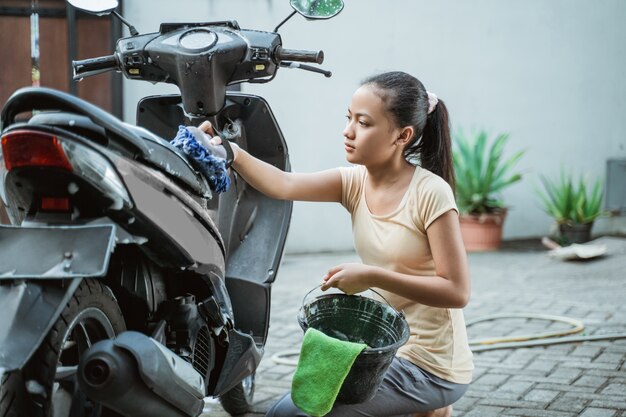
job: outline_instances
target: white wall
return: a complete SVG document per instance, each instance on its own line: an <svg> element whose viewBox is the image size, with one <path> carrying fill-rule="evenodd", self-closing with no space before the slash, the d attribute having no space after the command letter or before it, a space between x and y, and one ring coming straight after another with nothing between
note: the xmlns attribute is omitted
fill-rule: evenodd
<svg viewBox="0 0 626 417"><path fill-rule="evenodd" d="M285 48L323 49L327 55L323 67L334 72L332 78L302 71L282 69L271 84L244 87L244 91L261 94L270 102L288 142L294 170L304 172L345 165L341 134L346 109L352 93L361 79L375 72L396 69L412 73L447 103L454 128L486 128L494 133L509 132L511 137L508 153L525 148L526 154L518 168L525 174L524 181L506 190L504 197L511 210L505 228L505 238L540 236L548 231L552 220L542 212L534 191L540 174L551 176L558 174L561 165L597 177L604 177L606 158L626 158L626 27L626 3L622 0L508 0L435 0L346 0L345 10L333 20L308 22L297 15L280 30ZM152 0L148 9L144 1L126 0L125 15L142 32L156 31L161 21L196 21L236 19L242 27L270 30L291 11L287 0ZM342 208L329 204L296 203L288 244L289 252L351 249L350 221ZM136 101L144 95L176 91L170 87L137 82L125 82L126 120L133 121ZM595 231L626 231L625 221L620 219L599 221Z"/></svg>

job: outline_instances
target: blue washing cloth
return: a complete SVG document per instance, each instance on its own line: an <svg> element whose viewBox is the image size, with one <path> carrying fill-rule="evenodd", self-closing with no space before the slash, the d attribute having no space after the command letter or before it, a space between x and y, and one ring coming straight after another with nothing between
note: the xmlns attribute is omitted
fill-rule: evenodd
<svg viewBox="0 0 626 417"><path fill-rule="evenodd" d="M225 159L213 155L211 151L197 141L195 137L186 127L181 125L176 136L170 143L181 151L190 158L194 165L203 175L207 180L212 190L219 193L227 191L230 186L230 179L227 170Z"/></svg>

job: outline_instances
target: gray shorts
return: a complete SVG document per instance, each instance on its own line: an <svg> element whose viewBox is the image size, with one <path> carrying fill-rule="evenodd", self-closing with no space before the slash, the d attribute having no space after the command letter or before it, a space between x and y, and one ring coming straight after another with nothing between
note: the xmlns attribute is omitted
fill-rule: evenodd
<svg viewBox="0 0 626 417"><path fill-rule="evenodd" d="M469 384L457 384L444 380L421 369L407 360L395 357L386 373L382 383L373 399L360 404L346 405L337 404L326 417L348 417L352 416L367 417L409 417L418 412L425 412L448 406L461 398L468 388ZM289 392L279 400L266 415L266 417L309 417L293 404Z"/></svg>

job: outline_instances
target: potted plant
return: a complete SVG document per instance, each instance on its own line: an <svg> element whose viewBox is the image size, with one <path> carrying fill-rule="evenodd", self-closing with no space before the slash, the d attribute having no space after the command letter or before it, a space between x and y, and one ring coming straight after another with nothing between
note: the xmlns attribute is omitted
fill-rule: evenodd
<svg viewBox="0 0 626 417"><path fill-rule="evenodd" d="M456 177L456 200L460 213L461 231L466 250L471 251L481 251L499 249L502 238L502 229L507 209L500 195L501 191L512 184L521 180L521 174L512 172L513 167L523 155L525 151L520 151L507 158L503 158L503 151L510 136L504 132L496 136L494 140L490 140L488 133L484 130L480 130L470 137L466 137L460 130L455 136L455 146L453 150L453 160Z"/></svg>
<svg viewBox="0 0 626 417"><path fill-rule="evenodd" d="M558 226L559 234L557 238L560 244L565 245L573 243L583 243L591 240L591 232L595 219L602 215L603 184L599 179L595 181L590 191L586 179L581 175L576 182L571 174L565 174L562 169L559 181L553 181L541 175L543 191L538 190L538 194L543 203L545 211L554 218Z"/></svg>

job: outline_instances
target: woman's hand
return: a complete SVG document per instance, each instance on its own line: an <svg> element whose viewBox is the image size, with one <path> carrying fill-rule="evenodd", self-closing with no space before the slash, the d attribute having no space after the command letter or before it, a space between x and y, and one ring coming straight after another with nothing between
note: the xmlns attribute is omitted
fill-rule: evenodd
<svg viewBox="0 0 626 417"><path fill-rule="evenodd" d="M372 278L376 271L376 267L355 263L347 263L332 267L323 278L323 283L321 289L324 291L332 287L337 288L349 295L359 293L368 290L372 285Z"/></svg>
<svg viewBox="0 0 626 417"><path fill-rule="evenodd" d="M206 144L203 140L202 146L203 145L209 149L222 145L222 138L216 135L215 131L212 125L209 121L204 121L198 128L203 132L211 136L211 137ZM233 154L233 163L235 162L238 153L240 149L238 145L232 142L230 144ZM226 151L224 149L223 154L226 155ZM220 156L222 156L220 151Z"/></svg>

